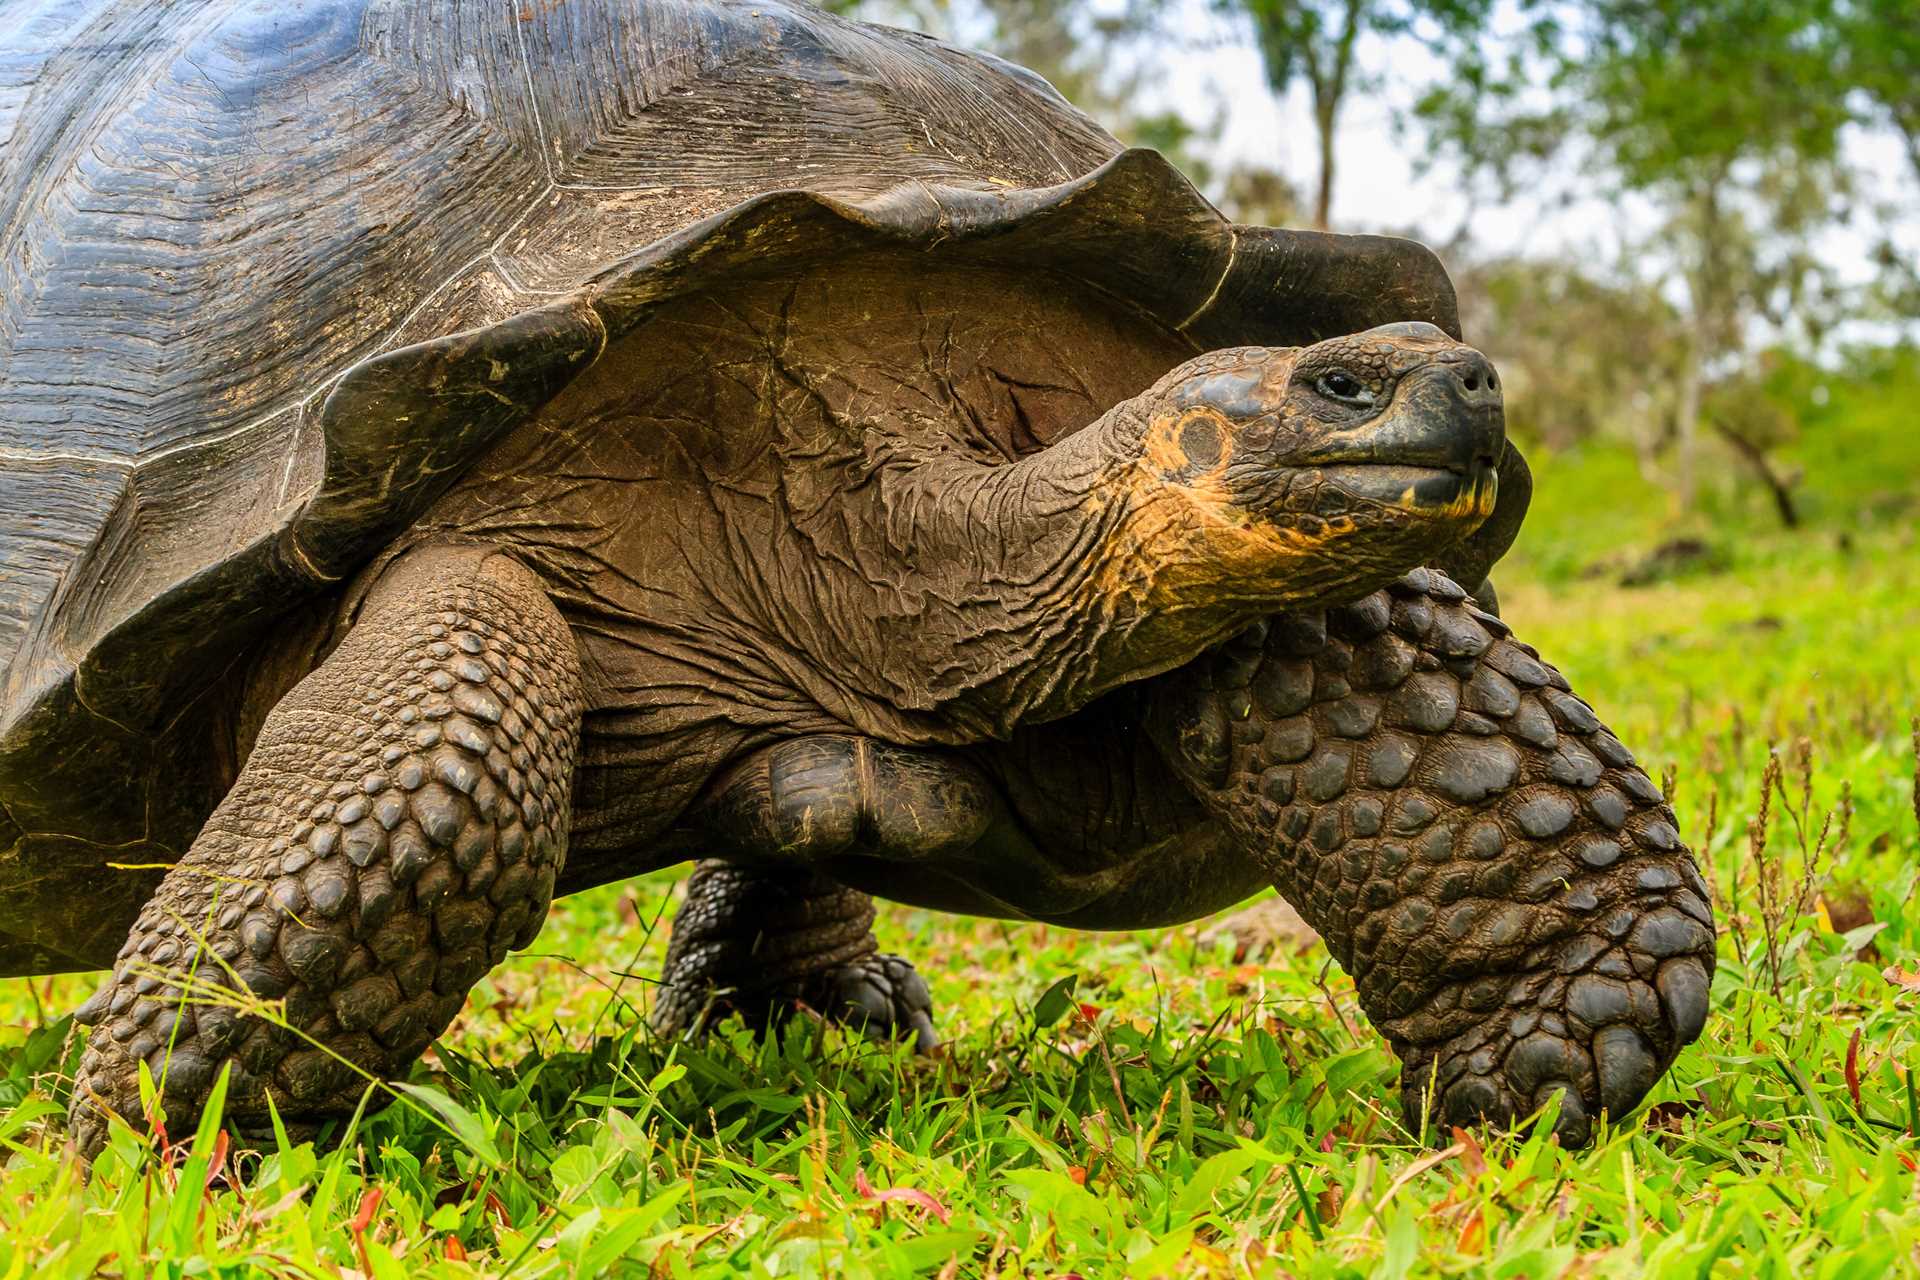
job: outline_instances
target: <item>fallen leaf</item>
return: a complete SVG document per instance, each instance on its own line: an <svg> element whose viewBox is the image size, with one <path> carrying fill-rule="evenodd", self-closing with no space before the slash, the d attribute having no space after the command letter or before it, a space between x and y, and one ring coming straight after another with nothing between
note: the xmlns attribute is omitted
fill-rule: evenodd
<svg viewBox="0 0 1920 1280"><path fill-rule="evenodd" d="M1468 1131L1455 1125L1451 1130L1454 1141L1461 1149L1460 1161L1469 1177L1477 1177L1488 1168L1482 1149L1476 1138Z"/></svg>
<svg viewBox="0 0 1920 1280"><path fill-rule="evenodd" d="M1412 1163L1397 1176L1382 1196L1370 1206L1370 1212L1377 1214L1401 1188L1435 1166L1461 1154L1463 1148L1456 1144L1444 1149L1430 1152Z"/></svg>
<svg viewBox="0 0 1920 1280"><path fill-rule="evenodd" d="M950 1223L951 1213L941 1201L926 1191L910 1188L898 1188L876 1189L869 1181L863 1167L856 1167L854 1182L856 1192L864 1199L881 1202L896 1201L908 1203L924 1209L937 1218L944 1225Z"/></svg>
<svg viewBox="0 0 1920 1280"><path fill-rule="evenodd" d="M1482 1213L1477 1208L1467 1218L1461 1229L1456 1242L1456 1251L1463 1254L1479 1254L1483 1248L1485 1236L1485 1225Z"/></svg>
<svg viewBox="0 0 1920 1280"><path fill-rule="evenodd" d="M1869 895L1865 889L1856 886L1838 889L1830 889L1817 900L1818 913L1832 932L1845 936L1852 935L1857 945L1853 953L1856 960L1867 963L1878 963L1882 958L1875 939L1877 921L1874 916Z"/></svg>
<svg viewBox="0 0 1920 1280"><path fill-rule="evenodd" d="M1890 965L1881 972L1884 980L1906 991L1920 992L1920 974L1903 968L1897 965Z"/></svg>
<svg viewBox="0 0 1920 1280"><path fill-rule="evenodd" d="M1700 1110L1699 1104L1682 1100L1667 1100L1649 1107L1646 1113L1646 1123L1648 1128L1674 1133L1681 1132L1685 1120Z"/></svg>

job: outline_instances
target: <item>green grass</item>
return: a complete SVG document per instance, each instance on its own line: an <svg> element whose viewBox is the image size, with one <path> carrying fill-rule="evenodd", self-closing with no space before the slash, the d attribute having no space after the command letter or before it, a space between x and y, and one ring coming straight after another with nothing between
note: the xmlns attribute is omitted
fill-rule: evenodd
<svg viewBox="0 0 1920 1280"><path fill-rule="evenodd" d="M562 901L536 948L488 978L400 1105L377 1093L332 1150L270 1139L244 1159L206 1123L157 1149L121 1132L88 1182L60 1148L61 1070L73 1061L62 1013L92 989L84 976L0 983L0 1275L1061 1275L1866 1276L1920 1269L1915 1009L1920 991L1882 974L1920 968L1920 829L1908 719L1920 706L1920 552L1911 526L1920 444L1905 400L1866 380L1835 393L1788 457L1806 470L1807 531L1780 535L1749 493L1712 489L1699 516L1676 516L1618 451L1540 459L1537 516L1501 579L1508 617L1568 675L1655 772L1670 768L1683 827L1709 853L1726 929L1708 1029L1638 1112L1574 1154L1532 1135L1425 1150L1395 1126L1397 1065L1357 1012L1350 985L1318 950L1238 961L1198 925L1156 934L1091 935L886 909L881 932L929 977L951 1047L930 1062L804 1025L772 1045L730 1029L699 1048L656 1044L640 1027L678 883L662 875ZM1635 555L1680 532L1706 533L1725 567L1634 590L1581 572L1612 554ZM1749 841L1771 748L1782 757L1762 855ZM1821 897L1803 916L1764 903L1793 893L1818 850ZM1044 993L1072 977L1071 1000Z"/></svg>

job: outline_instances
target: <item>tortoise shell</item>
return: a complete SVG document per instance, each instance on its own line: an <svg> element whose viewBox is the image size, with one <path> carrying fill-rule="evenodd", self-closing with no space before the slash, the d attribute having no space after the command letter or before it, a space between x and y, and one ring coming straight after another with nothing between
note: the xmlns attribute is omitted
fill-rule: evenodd
<svg viewBox="0 0 1920 1280"><path fill-rule="evenodd" d="M794 0L514 0L449 4L439 0L30 0L0 47L0 751L0 975L106 965L163 867L184 852L236 772L219 696L271 622L336 587L396 539L474 460L528 419L657 309L728 279L774 279L826 258L885 250L1067 277L1181 336L1193 348L1302 343L1399 319L1458 329L1452 290L1433 255L1412 242L1231 225L1157 154L1126 150L1029 71L910 33L851 22Z"/></svg>

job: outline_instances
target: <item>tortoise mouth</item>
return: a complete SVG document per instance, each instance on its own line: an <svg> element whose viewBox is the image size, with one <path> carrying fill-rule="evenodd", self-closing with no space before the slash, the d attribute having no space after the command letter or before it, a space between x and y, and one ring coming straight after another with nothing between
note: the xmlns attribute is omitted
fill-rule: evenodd
<svg viewBox="0 0 1920 1280"><path fill-rule="evenodd" d="M1320 468L1322 482L1354 499L1405 510L1436 514L1473 511L1483 515L1492 510L1497 492L1498 476L1491 459L1477 458L1465 468L1383 463L1348 464Z"/></svg>

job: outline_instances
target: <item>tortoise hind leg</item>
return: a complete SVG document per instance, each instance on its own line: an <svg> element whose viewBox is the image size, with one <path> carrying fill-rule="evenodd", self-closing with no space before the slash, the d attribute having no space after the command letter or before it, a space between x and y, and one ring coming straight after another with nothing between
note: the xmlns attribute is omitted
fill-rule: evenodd
<svg viewBox="0 0 1920 1280"><path fill-rule="evenodd" d="M652 1024L665 1033L697 1028L712 1012L736 1008L757 1026L780 1020L798 1003L880 1038L910 1038L922 1052L937 1044L926 985L905 959L881 953L872 933L873 899L831 877L835 866L857 863L906 867L925 874L930 856L978 847L1000 818L983 780L957 760L849 735L818 735L789 739L748 757L726 772L694 819L712 845L737 860L702 862L689 882L686 901L677 917Z"/></svg>
<svg viewBox="0 0 1920 1280"><path fill-rule="evenodd" d="M652 1025L663 1034L701 1031L716 1016L738 1011L758 1029L780 1022L802 1003L832 1020L859 1027L876 1038L910 1038L921 1052L935 1046L931 997L923 980L904 958L881 953L873 933L873 899L810 871L741 866L709 860L700 862L688 882L686 898L675 920L661 985L651 1016Z"/></svg>
<svg viewBox="0 0 1920 1280"><path fill-rule="evenodd" d="M77 1015L94 1027L76 1079L70 1118L74 1140L89 1157L104 1143L109 1111L139 1121L138 1066L147 1063L176 1129L191 1122L223 1064L232 1064L227 1113L241 1124L265 1119L269 1098L283 1116L313 1120L352 1109L370 1078L400 1075L453 1019L473 982L540 929L564 853L581 708L578 658L569 631L530 573L509 558L479 548L417 550L387 570L344 643L273 708L233 789L140 914L107 985Z"/></svg>

